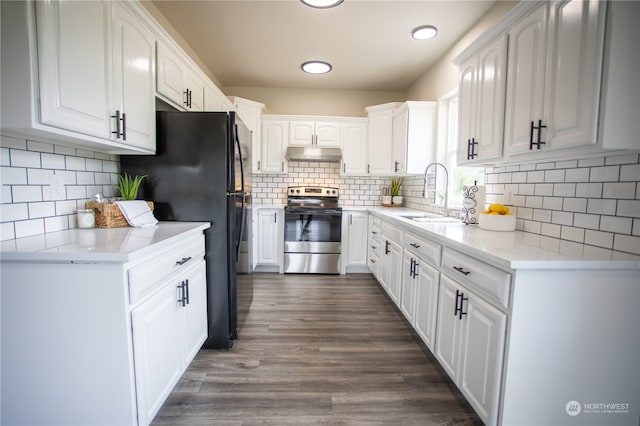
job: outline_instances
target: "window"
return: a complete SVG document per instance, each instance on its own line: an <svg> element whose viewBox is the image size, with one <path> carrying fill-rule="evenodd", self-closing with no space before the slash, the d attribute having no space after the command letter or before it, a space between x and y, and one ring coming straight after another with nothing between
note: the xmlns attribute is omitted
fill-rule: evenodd
<svg viewBox="0 0 640 426"><path fill-rule="evenodd" d="M479 167L457 166L458 124L458 90L456 89L441 98L438 107L438 146L437 153L438 161L442 162L448 169L449 181L449 185L448 204L449 208L461 208L463 199L463 186L473 185L475 181L481 186L484 182L484 168Z"/></svg>

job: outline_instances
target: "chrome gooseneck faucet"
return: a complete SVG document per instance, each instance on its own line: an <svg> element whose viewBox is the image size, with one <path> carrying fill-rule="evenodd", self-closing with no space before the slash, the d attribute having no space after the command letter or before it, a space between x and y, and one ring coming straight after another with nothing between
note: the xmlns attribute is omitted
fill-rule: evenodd
<svg viewBox="0 0 640 426"><path fill-rule="evenodd" d="M438 193L438 189L437 185L438 181L438 167L443 168L445 180L444 189L444 208L445 214L448 214L448 172L446 166L439 162L435 162L428 165L426 168L424 176L424 184L423 197L431 200L435 206ZM430 168L434 168L434 172L432 178L429 174Z"/></svg>

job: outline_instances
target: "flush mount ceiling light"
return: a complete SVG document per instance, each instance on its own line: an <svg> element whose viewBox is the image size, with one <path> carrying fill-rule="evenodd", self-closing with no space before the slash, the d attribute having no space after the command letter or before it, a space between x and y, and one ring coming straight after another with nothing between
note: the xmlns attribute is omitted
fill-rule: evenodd
<svg viewBox="0 0 640 426"><path fill-rule="evenodd" d="M332 70L332 66L328 63L320 61L310 61L302 64L301 66L302 70L308 73L313 74L322 74L327 73Z"/></svg>
<svg viewBox="0 0 640 426"><path fill-rule="evenodd" d="M415 28L412 32L412 36L414 39L421 40L431 39L437 35L437 28L433 26L429 25L424 25L426 26L422 26Z"/></svg>
<svg viewBox="0 0 640 426"><path fill-rule="evenodd" d="M335 7L343 2L343 0L301 0L301 2L308 6L316 8L320 8L322 9Z"/></svg>

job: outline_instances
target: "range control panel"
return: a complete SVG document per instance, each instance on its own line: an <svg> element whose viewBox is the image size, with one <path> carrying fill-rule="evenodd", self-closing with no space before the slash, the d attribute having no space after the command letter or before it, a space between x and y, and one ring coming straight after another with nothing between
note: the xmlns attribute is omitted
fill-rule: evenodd
<svg viewBox="0 0 640 426"><path fill-rule="evenodd" d="M337 188L319 187L300 186L298 187L289 187L287 191L288 196L311 196L327 198L328 197L334 198L338 198L339 192Z"/></svg>

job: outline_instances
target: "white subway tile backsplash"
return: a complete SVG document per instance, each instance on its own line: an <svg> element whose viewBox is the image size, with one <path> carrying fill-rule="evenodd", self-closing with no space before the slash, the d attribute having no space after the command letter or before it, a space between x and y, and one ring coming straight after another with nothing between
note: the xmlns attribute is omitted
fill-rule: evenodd
<svg viewBox="0 0 640 426"><path fill-rule="evenodd" d="M595 198L602 198L602 193L603 183L576 183L576 197Z"/></svg>
<svg viewBox="0 0 640 426"><path fill-rule="evenodd" d="M632 217L636 218L640 217L640 200L617 200L617 216ZM615 199L610 201L615 202Z"/></svg>
<svg viewBox="0 0 640 426"><path fill-rule="evenodd" d="M0 175L2 179L2 194L0 208L0 221L2 221L2 232L0 239L5 240L76 227L75 210L84 205L87 195L102 192L109 197L115 195L119 165L119 157L109 154L99 153L46 143L13 138L2 136L0 140L2 154L2 167ZM54 201L50 189L50 177L54 175L64 186L63 194Z"/></svg>
<svg viewBox="0 0 640 426"><path fill-rule="evenodd" d="M0 182L4 185L16 185L27 184L27 172L25 168L11 167L0 167Z"/></svg>
<svg viewBox="0 0 640 426"><path fill-rule="evenodd" d="M630 246L640 234L640 153L628 153L608 156L534 164L522 164L486 170L485 181L488 201L491 197L498 199L508 188L502 184L510 179L503 175L511 175L508 191L513 192L513 210L517 217L517 228L528 232L578 243L583 242L594 249L611 248L637 254L639 249ZM542 196L542 207L538 204Z"/></svg>
<svg viewBox="0 0 640 426"><path fill-rule="evenodd" d="M575 198L564 198L563 203L563 210L571 212L587 212L587 199Z"/></svg>
<svg viewBox="0 0 640 426"><path fill-rule="evenodd" d="M24 167L41 168L41 158L39 152L34 152L14 149L10 149L10 159L12 167Z"/></svg>
<svg viewBox="0 0 640 426"><path fill-rule="evenodd" d="M598 231L592 230L585 230L584 243L592 245L609 249L613 248L613 240L614 234L612 233Z"/></svg>
<svg viewBox="0 0 640 426"><path fill-rule="evenodd" d="M585 230L581 228L577 228L568 226L562 226L561 231L561 238L563 239L580 243L583 243L584 241Z"/></svg>
<svg viewBox="0 0 640 426"><path fill-rule="evenodd" d="M605 231L616 233L627 234L631 234L632 228L633 219L629 218L603 215L604 216L600 216L600 225L599 229Z"/></svg>
<svg viewBox="0 0 640 426"><path fill-rule="evenodd" d="M579 213L574 214L573 226L583 228L589 229L593 229L597 230L600 226L600 217L599 215Z"/></svg>
<svg viewBox="0 0 640 426"><path fill-rule="evenodd" d="M615 166L595 167L591 168L590 175L590 182L617 182L619 179L620 170L620 166Z"/></svg>
<svg viewBox="0 0 640 426"><path fill-rule="evenodd" d="M20 221L15 222L15 238L21 238L29 236L42 234L45 232L44 223L44 219L34 219L30 220Z"/></svg>
<svg viewBox="0 0 640 426"><path fill-rule="evenodd" d="M588 199L587 212L591 213L609 215L616 215L616 200L602 199Z"/></svg>
<svg viewBox="0 0 640 426"><path fill-rule="evenodd" d="M32 218L37 218L55 216L55 206L54 202L40 202L36 203L29 203L28 206L29 218L34 219Z"/></svg>
<svg viewBox="0 0 640 426"><path fill-rule="evenodd" d="M43 200L42 193L42 186L28 186L16 185L12 187L12 199L14 203L32 202L41 201Z"/></svg>
<svg viewBox="0 0 640 426"><path fill-rule="evenodd" d="M634 199L636 192L636 182L614 182L610 183L603 183L603 198L630 199Z"/></svg>
<svg viewBox="0 0 640 426"><path fill-rule="evenodd" d="M567 169L565 172L565 182L589 182L589 176L590 168L576 168L574 169Z"/></svg>
<svg viewBox="0 0 640 426"><path fill-rule="evenodd" d="M635 254L640 255L640 237L620 234L615 234L614 239L614 244L613 249L616 250L627 252Z"/></svg>

